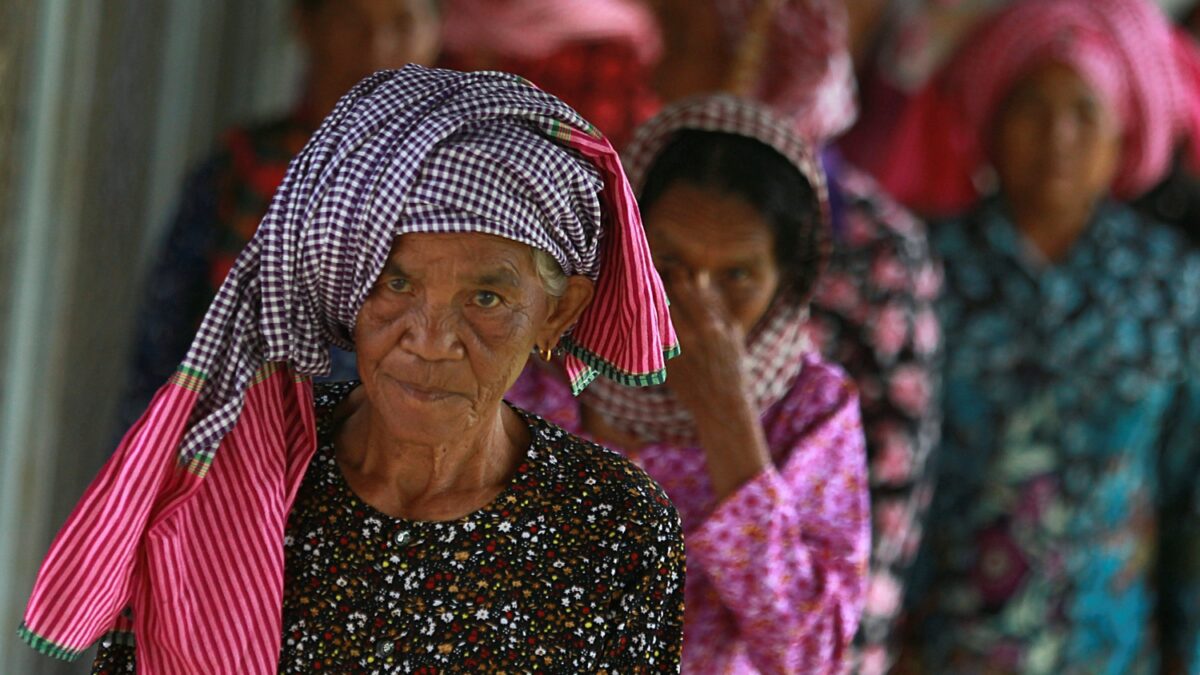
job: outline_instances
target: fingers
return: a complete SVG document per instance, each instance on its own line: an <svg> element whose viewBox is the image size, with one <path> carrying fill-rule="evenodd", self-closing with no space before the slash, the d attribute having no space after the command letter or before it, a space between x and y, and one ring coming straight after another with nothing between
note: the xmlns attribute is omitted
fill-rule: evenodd
<svg viewBox="0 0 1200 675"><path fill-rule="evenodd" d="M698 283L689 275L681 274L673 280L671 288L672 310L678 305L680 318L694 330L704 332L715 330L727 330L731 324L730 316L720 295L708 283Z"/></svg>

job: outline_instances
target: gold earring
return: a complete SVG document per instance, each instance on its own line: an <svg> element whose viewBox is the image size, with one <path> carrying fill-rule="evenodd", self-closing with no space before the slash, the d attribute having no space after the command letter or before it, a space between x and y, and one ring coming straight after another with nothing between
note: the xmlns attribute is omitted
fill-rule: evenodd
<svg viewBox="0 0 1200 675"><path fill-rule="evenodd" d="M551 348L539 347L538 351L539 356L545 361L548 362L552 361L553 353Z"/></svg>

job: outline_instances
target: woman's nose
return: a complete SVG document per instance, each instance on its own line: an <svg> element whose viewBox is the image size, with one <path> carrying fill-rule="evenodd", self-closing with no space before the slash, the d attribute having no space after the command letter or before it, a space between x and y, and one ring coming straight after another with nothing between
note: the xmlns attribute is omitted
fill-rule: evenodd
<svg viewBox="0 0 1200 675"><path fill-rule="evenodd" d="M461 359L465 353L462 343L458 336L456 313L451 309L431 309L420 312L412 323L402 335L400 344L402 348L423 360L432 362Z"/></svg>
<svg viewBox="0 0 1200 675"><path fill-rule="evenodd" d="M1047 134L1049 143L1052 148L1059 150L1073 147L1080 134L1080 122L1074 115L1068 112L1059 112L1049 117Z"/></svg>

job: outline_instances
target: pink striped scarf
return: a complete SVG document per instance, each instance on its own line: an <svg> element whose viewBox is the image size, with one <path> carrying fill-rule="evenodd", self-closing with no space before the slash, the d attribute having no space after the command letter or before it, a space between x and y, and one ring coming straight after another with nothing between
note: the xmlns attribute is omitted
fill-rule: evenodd
<svg viewBox="0 0 1200 675"><path fill-rule="evenodd" d="M651 264L636 205L618 159L606 140L570 108L515 76L496 73L466 74L411 66L370 76L347 94L292 163L264 221L226 279L178 373L163 387L86 492L45 556L19 634L42 653L73 660L109 629L134 629L139 673L274 673L280 646L284 527L291 504L316 445L310 377L328 371L328 345L349 346L354 320L397 235L409 232L486 231L537 245L552 253L568 273L595 277L596 298L565 341L566 364L578 391L599 373L631 385L662 382L665 359L677 350L660 281ZM532 222L489 222L486 209L446 223L426 201L409 205L406 196L431 193L432 175L455 166L445 148L495 137L511 144L506 155L526 160L531 194L515 196L496 187L497 172L519 170L522 162L457 173L458 190L482 203L538 201L553 217Z"/></svg>
<svg viewBox="0 0 1200 675"><path fill-rule="evenodd" d="M689 99L668 107L636 131L634 139L625 153L626 166L631 183L640 191L656 159L678 132L685 129L730 133L752 138L772 148L789 160L812 186L820 201L824 220L828 219L827 196L824 175L810 147L790 120L751 100L726 94L720 94ZM806 334L807 299L778 297L747 339L744 367L750 389L749 394L760 412L765 412L788 392L803 368L803 357L812 349ZM607 424L646 443L665 442L691 445L697 442L694 420L667 387L655 387L635 390L613 386L606 382L598 382L583 395L587 405L601 415Z"/></svg>

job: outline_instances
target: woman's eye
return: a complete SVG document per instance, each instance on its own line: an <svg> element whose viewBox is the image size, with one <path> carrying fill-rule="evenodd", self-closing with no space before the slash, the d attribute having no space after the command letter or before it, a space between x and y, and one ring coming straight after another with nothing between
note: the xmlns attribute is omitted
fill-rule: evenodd
<svg viewBox="0 0 1200 675"><path fill-rule="evenodd" d="M1085 99L1076 103L1076 113L1079 119L1087 123L1093 123L1097 121L1101 113L1101 107L1099 103L1093 99Z"/></svg>
<svg viewBox="0 0 1200 675"><path fill-rule="evenodd" d="M500 304L501 300L500 296L495 293L487 291L479 291L475 297L475 304L484 308L492 308L497 306Z"/></svg>
<svg viewBox="0 0 1200 675"><path fill-rule="evenodd" d="M675 259L663 257L665 258L651 258L656 269L663 275L664 275L677 270L681 267Z"/></svg>
<svg viewBox="0 0 1200 675"><path fill-rule="evenodd" d="M387 281L387 287L394 292L406 292L410 290L411 284L407 279L401 278L395 278Z"/></svg>
<svg viewBox="0 0 1200 675"><path fill-rule="evenodd" d="M727 280L737 283L744 282L750 279L752 275L749 269L745 268L732 268L734 269L727 270L725 274Z"/></svg>

